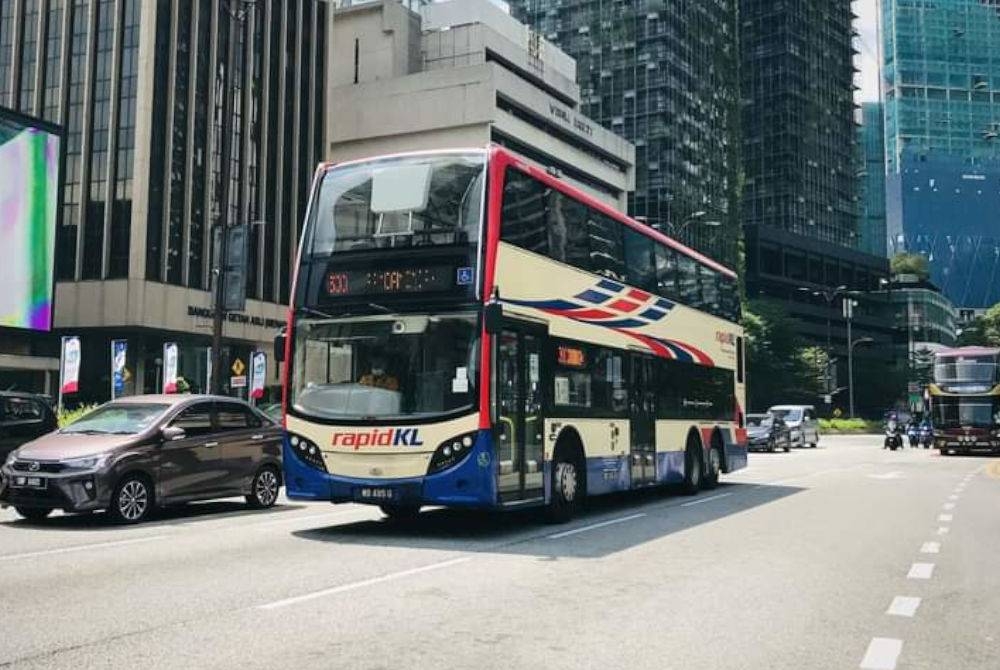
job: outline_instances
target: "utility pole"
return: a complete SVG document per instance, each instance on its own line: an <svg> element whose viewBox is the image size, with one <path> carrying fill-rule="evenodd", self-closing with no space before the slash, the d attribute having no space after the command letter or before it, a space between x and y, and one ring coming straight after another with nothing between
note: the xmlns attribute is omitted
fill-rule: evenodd
<svg viewBox="0 0 1000 670"><path fill-rule="evenodd" d="M247 12L257 0L233 0L246 7L234 10L227 1L223 0L220 6L225 10L229 25L229 34L223 81L223 106L221 128L222 135L221 156L221 210L214 237L218 242L214 246L217 253L212 271L214 300L211 362L210 393L222 394L222 346L223 328L226 315L224 301L225 268L228 261L228 237L231 188L232 160L233 112L235 84L234 68L237 39Z"/></svg>

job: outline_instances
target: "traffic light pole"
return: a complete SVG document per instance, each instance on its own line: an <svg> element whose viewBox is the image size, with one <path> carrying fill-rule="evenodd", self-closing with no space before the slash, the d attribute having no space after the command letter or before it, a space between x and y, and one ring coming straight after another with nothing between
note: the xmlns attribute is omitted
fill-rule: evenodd
<svg viewBox="0 0 1000 670"><path fill-rule="evenodd" d="M220 210L215 239L219 240L216 246L217 255L213 270L214 284L213 288L214 298L213 329L212 336L210 393L222 395L222 345L223 329L226 313L224 307L224 294L225 272L228 255L227 233L229 224L232 162L233 111L235 82L233 75L237 39L236 28L237 24L242 25L242 20L227 10L226 15L229 21L229 35L223 83L224 102L222 115L221 178Z"/></svg>

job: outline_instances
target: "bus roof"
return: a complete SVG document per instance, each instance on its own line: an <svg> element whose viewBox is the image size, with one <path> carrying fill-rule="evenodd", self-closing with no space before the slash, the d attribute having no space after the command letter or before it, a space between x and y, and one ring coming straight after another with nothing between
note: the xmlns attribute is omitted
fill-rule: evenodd
<svg viewBox="0 0 1000 670"><path fill-rule="evenodd" d="M600 211L650 238L655 240L732 279L738 278L736 272L663 233L624 214L603 202L553 176L543 169L529 162L507 148L492 143L487 149L480 147L458 147L447 149L425 150L403 152L374 156L335 163L331 162L321 163L319 170L324 171L337 167L342 167L369 161L425 155L437 155L463 153L474 153L500 155L545 183L574 197L589 206Z"/></svg>

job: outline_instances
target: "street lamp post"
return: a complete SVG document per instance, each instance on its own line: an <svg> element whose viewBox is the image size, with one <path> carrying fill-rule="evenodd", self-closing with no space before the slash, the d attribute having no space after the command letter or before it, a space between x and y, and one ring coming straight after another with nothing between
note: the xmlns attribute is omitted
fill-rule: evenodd
<svg viewBox="0 0 1000 670"><path fill-rule="evenodd" d="M799 287L799 291L809 293L814 296L824 298L827 304L826 321L826 357L827 359L824 372L824 384L828 396L832 385L830 377L831 353L831 324L832 320L830 314L834 300L839 296L847 291L847 286L841 285L833 289L814 290L806 287Z"/></svg>

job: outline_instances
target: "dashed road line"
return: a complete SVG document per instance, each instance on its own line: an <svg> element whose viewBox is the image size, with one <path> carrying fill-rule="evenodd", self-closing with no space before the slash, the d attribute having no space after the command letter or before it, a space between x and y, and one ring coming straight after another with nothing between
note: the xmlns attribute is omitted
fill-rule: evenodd
<svg viewBox="0 0 1000 670"><path fill-rule="evenodd" d="M943 509L946 510L954 510L956 506L956 503L950 502L943 504Z"/></svg>
<svg viewBox="0 0 1000 670"><path fill-rule="evenodd" d="M887 615L906 617L914 617L917 610L921 602L921 598L917 597L896 596L893 600L886 612Z"/></svg>
<svg viewBox="0 0 1000 670"><path fill-rule="evenodd" d="M949 522L953 521L953 515L951 514L940 514L938 517L938 521L941 522Z"/></svg>
<svg viewBox="0 0 1000 670"><path fill-rule="evenodd" d="M946 526L940 526L937 530L937 534L940 535L944 535L949 533L950 528Z"/></svg>
<svg viewBox="0 0 1000 670"><path fill-rule="evenodd" d="M913 563L907 575L907 579L930 579L933 575L935 564L931 563Z"/></svg>
<svg viewBox="0 0 1000 670"><path fill-rule="evenodd" d="M681 504L680 507L688 507L709 502L730 496L733 493L724 493L704 498L698 499L685 503Z"/></svg>
<svg viewBox="0 0 1000 670"><path fill-rule="evenodd" d="M923 544L920 550L920 553L929 554L936 554L940 552L940 543L938 542L929 541L924 543Z"/></svg>
<svg viewBox="0 0 1000 670"><path fill-rule="evenodd" d="M859 667L865 670L894 670L904 643L900 639L884 638L873 638Z"/></svg>
<svg viewBox="0 0 1000 670"><path fill-rule="evenodd" d="M551 540L559 539L596 529L641 518L647 516L644 512L609 520L593 524L579 528L554 534L547 536Z"/></svg>
<svg viewBox="0 0 1000 670"><path fill-rule="evenodd" d="M953 495L949 495L949 500L954 501L955 501L959 500L960 496L956 494L951 494Z"/></svg>
<svg viewBox="0 0 1000 670"><path fill-rule="evenodd" d="M93 549L101 549L129 545L166 539L169 535L154 535L115 541L71 546L16 554L0 555L0 561L9 561L85 551Z"/></svg>

